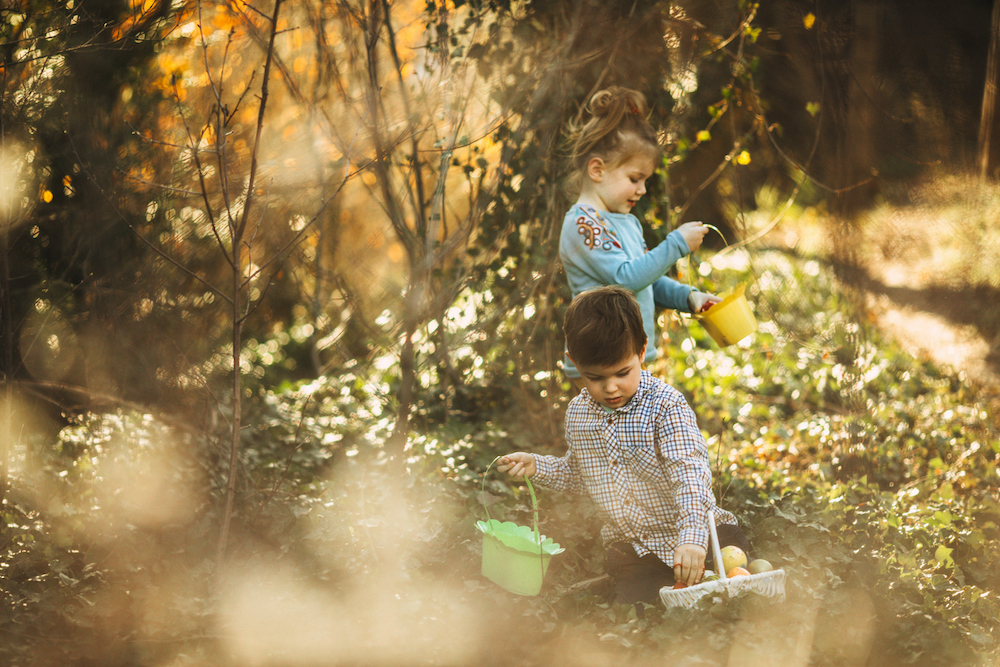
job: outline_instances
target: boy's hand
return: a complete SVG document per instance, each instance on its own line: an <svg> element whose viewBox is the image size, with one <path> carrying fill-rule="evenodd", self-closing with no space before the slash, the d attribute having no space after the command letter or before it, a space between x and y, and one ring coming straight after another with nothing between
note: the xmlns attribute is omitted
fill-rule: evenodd
<svg viewBox="0 0 1000 667"><path fill-rule="evenodd" d="M536 471L535 460L534 455L524 452L517 452L503 456L499 459L497 469L501 472L506 472L513 477L529 478L535 475Z"/></svg>
<svg viewBox="0 0 1000 667"><path fill-rule="evenodd" d="M714 295L700 292L694 290L689 293L688 300L688 304L691 312L696 314L708 309L710 306L722 301L722 299Z"/></svg>
<svg viewBox="0 0 1000 667"><path fill-rule="evenodd" d="M705 548L694 544L681 544L676 549L674 555L674 574L676 582L682 582L688 585L694 585L700 581L704 573L705 560L707 553Z"/></svg>
<svg viewBox="0 0 1000 667"><path fill-rule="evenodd" d="M708 233L709 228L699 221L694 221L682 224L676 229L679 231L689 247L691 253L695 252L701 245L704 237Z"/></svg>

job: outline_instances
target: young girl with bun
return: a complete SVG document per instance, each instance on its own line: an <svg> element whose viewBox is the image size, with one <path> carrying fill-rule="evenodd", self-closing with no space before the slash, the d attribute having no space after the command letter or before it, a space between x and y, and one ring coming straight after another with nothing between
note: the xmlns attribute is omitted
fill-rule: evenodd
<svg viewBox="0 0 1000 667"><path fill-rule="evenodd" d="M644 363L648 363L657 357L655 313L657 307L693 313L721 300L714 295L699 292L665 275L670 267L700 246L708 228L700 222L683 223L651 251L645 244L641 223L631 210L646 192L645 182L653 173L663 153L655 131L647 119L648 109L645 97L638 91L611 86L594 94L586 109L588 117L583 123L571 125L569 140L571 161L579 179L580 196L565 216L561 232L559 252L573 296L589 289L605 285L620 285L634 292L639 303L646 335L653 344L647 346ZM564 359L565 374L580 387L579 372L567 355Z"/></svg>

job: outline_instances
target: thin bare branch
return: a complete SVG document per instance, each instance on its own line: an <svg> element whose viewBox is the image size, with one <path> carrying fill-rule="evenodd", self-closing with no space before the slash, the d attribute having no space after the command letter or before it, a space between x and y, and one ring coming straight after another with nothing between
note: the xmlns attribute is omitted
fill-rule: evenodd
<svg viewBox="0 0 1000 667"><path fill-rule="evenodd" d="M196 141L180 102L180 97L175 88L174 99L178 109L178 113L187 134L189 143L189 150L191 150L199 182L200 194L205 206L205 213L209 219L210 225L219 248L230 267L234 266L234 258L226 251L226 245L219 234L217 218L214 213L214 209L209 199L208 189L204 175L204 169L201 163L199 152L200 138ZM237 298L234 293L233 298Z"/></svg>

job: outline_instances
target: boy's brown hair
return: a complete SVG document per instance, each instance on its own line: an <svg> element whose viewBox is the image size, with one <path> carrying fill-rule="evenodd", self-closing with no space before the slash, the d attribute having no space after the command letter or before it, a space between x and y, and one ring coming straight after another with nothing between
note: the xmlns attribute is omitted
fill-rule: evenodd
<svg viewBox="0 0 1000 667"><path fill-rule="evenodd" d="M568 353L576 366L609 366L620 362L631 354L642 354L647 341L640 309L634 294L628 289L618 286L606 286L585 291L576 296L567 309L564 320L564 332Z"/></svg>

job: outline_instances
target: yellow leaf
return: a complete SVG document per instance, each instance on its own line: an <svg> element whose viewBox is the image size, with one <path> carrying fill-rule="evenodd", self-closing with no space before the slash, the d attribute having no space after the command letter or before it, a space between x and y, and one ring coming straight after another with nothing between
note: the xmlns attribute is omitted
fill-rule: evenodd
<svg viewBox="0 0 1000 667"><path fill-rule="evenodd" d="M697 133L696 137L699 142L706 142L711 140L711 136L709 130L702 130Z"/></svg>
<svg viewBox="0 0 1000 667"><path fill-rule="evenodd" d="M743 165L748 165L751 161L751 157L749 152L744 150L738 155L736 160L738 164Z"/></svg>
<svg viewBox="0 0 1000 667"><path fill-rule="evenodd" d="M47 189L43 191L42 200L46 203L51 203L53 199L53 193Z"/></svg>
<svg viewBox="0 0 1000 667"><path fill-rule="evenodd" d="M224 8L218 8L212 20L213 26L221 30L228 30L236 26L236 17L232 15ZM204 30L207 26L202 26Z"/></svg>
<svg viewBox="0 0 1000 667"><path fill-rule="evenodd" d="M803 18L803 22L804 26L807 30L811 30L815 22L816 18L814 14L810 12Z"/></svg>
<svg viewBox="0 0 1000 667"><path fill-rule="evenodd" d="M386 250L386 254L389 260L396 263L401 262L405 259L405 252L402 246L397 243L392 243Z"/></svg>

